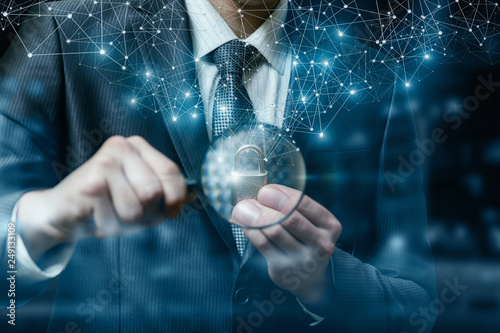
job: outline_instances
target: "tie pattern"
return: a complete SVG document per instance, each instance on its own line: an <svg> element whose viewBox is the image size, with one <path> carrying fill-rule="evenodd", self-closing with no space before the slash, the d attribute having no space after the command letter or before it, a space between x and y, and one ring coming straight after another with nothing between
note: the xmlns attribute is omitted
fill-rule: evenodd
<svg viewBox="0 0 500 333"><path fill-rule="evenodd" d="M259 54L256 48L239 40L233 40L215 49L213 53L213 60L219 70L220 78L216 88L214 101L212 127L214 137L219 136L227 129L236 125L253 122L255 118L251 101L242 81L243 73L244 68Z"/></svg>
<svg viewBox="0 0 500 333"><path fill-rule="evenodd" d="M220 78L216 88L212 118L212 137L214 138L223 134L228 128L241 124L246 124L255 121L255 114L248 93L243 85L242 77L244 69L258 54L257 48L238 40L233 40L218 47L213 53L213 58L214 64L218 67ZM231 224L232 231L239 255L243 256L244 250L248 240L239 226Z"/></svg>

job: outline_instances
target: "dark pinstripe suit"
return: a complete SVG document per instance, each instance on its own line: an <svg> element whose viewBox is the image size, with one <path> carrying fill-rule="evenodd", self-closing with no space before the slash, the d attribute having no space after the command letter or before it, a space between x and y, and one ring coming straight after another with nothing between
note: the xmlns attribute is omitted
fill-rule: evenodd
<svg viewBox="0 0 500 333"><path fill-rule="evenodd" d="M140 107L130 104L131 96L136 96L137 77L124 76L111 64L94 64L72 53L83 52L74 45L65 43L66 36L76 36L77 24L92 35L97 29L84 14L73 14L72 20L61 19L81 5L81 0L70 0L51 4L52 12L43 4L34 10L43 16L25 24L21 33L28 48L47 39L36 53L61 55L28 58L19 41L15 41L0 64L0 210L3 226L1 247L5 249L6 225L14 204L23 193L32 189L53 187L69 172L86 161L98 148L103 139L112 135L139 135L180 165L187 176L194 176L199 169L208 141L203 116L196 121L181 116L174 124L166 114L148 112L148 107L161 104L171 108L194 101L178 96L183 87L192 87L195 80L187 16L181 2L172 1L157 15L159 2L145 2L138 10L110 10L110 3L103 4L103 21L113 23L119 18L126 26L128 42L142 45L139 52L130 55L129 63L141 70L163 71L166 82L162 96L145 96ZM343 233L333 256L335 288L331 295L334 305L322 313L328 318L314 329L307 326L301 308L291 294L283 292L282 301L253 331L274 332L338 331L349 332L414 331L422 326L412 326L411 314L428 305L435 296L434 268L426 230L426 218L421 176L418 168L392 189L383 177L387 171L397 174L398 155L407 156L415 147L415 130L406 95L398 82L380 101L358 106L338 113L325 135L329 140L298 135L297 140L305 152L310 176L307 193L334 213L343 225ZM86 239L80 241L70 262L59 278L50 331L114 332L196 331L227 332L237 327L239 317L246 320L256 308L254 302L268 300L276 288L269 278L265 260L250 246L240 261L228 224L220 220L202 203L194 203L178 221L169 221L153 229L128 237L102 240ZM148 18L169 20L173 30L161 32L168 42L151 48L139 26ZM313 40L327 50L326 41L306 37L316 32L291 29L291 34L301 38L300 53L313 49ZM18 280L18 300L34 298L47 284L29 286ZM294 110L299 95L290 93L287 110ZM293 28L299 13L296 9L289 9L289 23ZM344 50L358 51L359 44L343 42ZM250 298L245 304L238 304L243 293ZM293 75L299 78L307 73L299 71ZM245 288L235 300L234 292ZM292 77L291 92L297 88ZM382 74L391 80L391 71ZM59 24L61 29L49 35ZM3 250L2 265L6 262Z"/></svg>

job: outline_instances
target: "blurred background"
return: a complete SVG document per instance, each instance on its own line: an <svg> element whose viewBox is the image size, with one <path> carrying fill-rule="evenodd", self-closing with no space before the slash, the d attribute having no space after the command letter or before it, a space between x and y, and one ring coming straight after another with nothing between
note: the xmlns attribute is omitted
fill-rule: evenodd
<svg viewBox="0 0 500 333"><path fill-rule="evenodd" d="M440 313L433 332L500 332L500 66L495 64L494 56L487 51L481 53L465 45L459 56L452 61L431 63L424 74L413 78L409 91L421 141L431 137L432 130L439 128L448 136L444 143L436 144L434 151L426 157L424 167L428 206L429 233L436 264L438 293L449 285L458 284L462 289L453 301L437 305L430 304L428 310ZM56 280L43 296L18 310L16 331L35 332L45 332L51 310ZM19 20L8 23L0 17L0 58L14 37L22 16ZM357 6L376 12L382 12L392 3L379 0L358 2ZM476 90L477 85L484 85L484 81L499 82L496 86L480 90L489 93L488 97L479 100ZM32 1L13 0L0 0L2 7L28 7ZM467 118L460 115L467 103L475 107ZM6 320L0 320L0 332L7 331ZM490 50L500 46L496 43L490 44ZM304 6L312 5L307 0L300 3ZM500 34L497 24L494 35ZM0 316L5 319L5 311L1 311ZM487 1L472 1L479 4ZM317 5L318 0L314 0L313 5Z"/></svg>

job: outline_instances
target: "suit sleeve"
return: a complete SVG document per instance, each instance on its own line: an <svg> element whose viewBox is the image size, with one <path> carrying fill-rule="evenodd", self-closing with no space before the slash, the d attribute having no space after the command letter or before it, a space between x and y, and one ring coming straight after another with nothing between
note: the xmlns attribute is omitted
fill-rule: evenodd
<svg viewBox="0 0 500 333"><path fill-rule="evenodd" d="M375 222L376 226L376 247L373 258L367 262L360 261L356 257L337 248L333 254L334 289L332 298L335 305L330 310L327 319L318 326L325 332L430 332L436 318L433 303L436 298L435 277L435 270L428 237L425 200L423 190L422 173L420 167L423 160L419 160L415 126L407 92L402 82L396 82L393 92L392 101L385 129L379 164Z"/></svg>
<svg viewBox="0 0 500 333"><path fill-rule="evenodd" d="M64 141L63 120L60 111L64 106L63 62L56 24L46 4L40 3L32 8L16 38L0 62L0 134L0 198L0 267L2 276L0 286L1 290L8 290L6 283L7 261L7 244L8 226L15 204L24 193L37 189L50 188L56 185L60 180L51 165L62 160L60 143ZM17 272L15 297L17 306L41 293L50 284L50 278L34 283L26 269L26 263L18 262L16 266ZM6 293L2 293L0 305L6 305L8 301Z"/></svg>

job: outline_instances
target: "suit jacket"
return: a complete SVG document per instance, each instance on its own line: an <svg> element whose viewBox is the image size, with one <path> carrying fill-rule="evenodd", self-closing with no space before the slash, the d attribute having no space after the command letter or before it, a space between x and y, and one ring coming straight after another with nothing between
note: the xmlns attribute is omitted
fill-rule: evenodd
<svg viewBox="0 0 500 333"><path fill-rule="evenodd" d="M179 331L202 332L305 332L309 331L342 332L389 332L430 330L433 323L432 315L425 324L416 324L415 315L420 307L427 308L436 295L434 269L427 233L421 173L418 165L402 170L400 161L418 149L413 119L404 86L394 78L398 68L359 60L370 55L374 50L351 39L339 37L333 29L315 29L311 25L313 15L291 6L286 27L295 62L293 69L287 105L287 118L307 161L308 177L306 193L333 212L343 225L343 231L331 260L335 285L329 295L334 305L320 311L327 319L313 328L293 295L276 287L269 278L266 261L250 244L240 260L228 223L221 220L206 203L203 197L188 206L178 219L132 236L102 240L86 239L79 241L71 261L58 277L57 290L49 332L56 332ZM139 135L178 164L188 177L197 177L208 142L192 54L188 18L182 0L132 2L128 5L77 0L38 4L20 32L21 39L14 42L0 64L0 202L3 223L1 245L5 249L7 221L18 198L29 190L52 187L94 154L105 139L113 135ZM368 87L344 100L339 94L339 82L349 82L348 67L359 77L368 71L376 78ZM331 121L323 137L301 134L310 131L294 118L328 110L323 119ZM29 284L17 279L17 301L29 300L41 293L49 283ZM330 66L316 66L326 59L338 59ZM188 116L196 104L199 112L196 118ZM7 262L4 250L0 263Z"/></svg>

